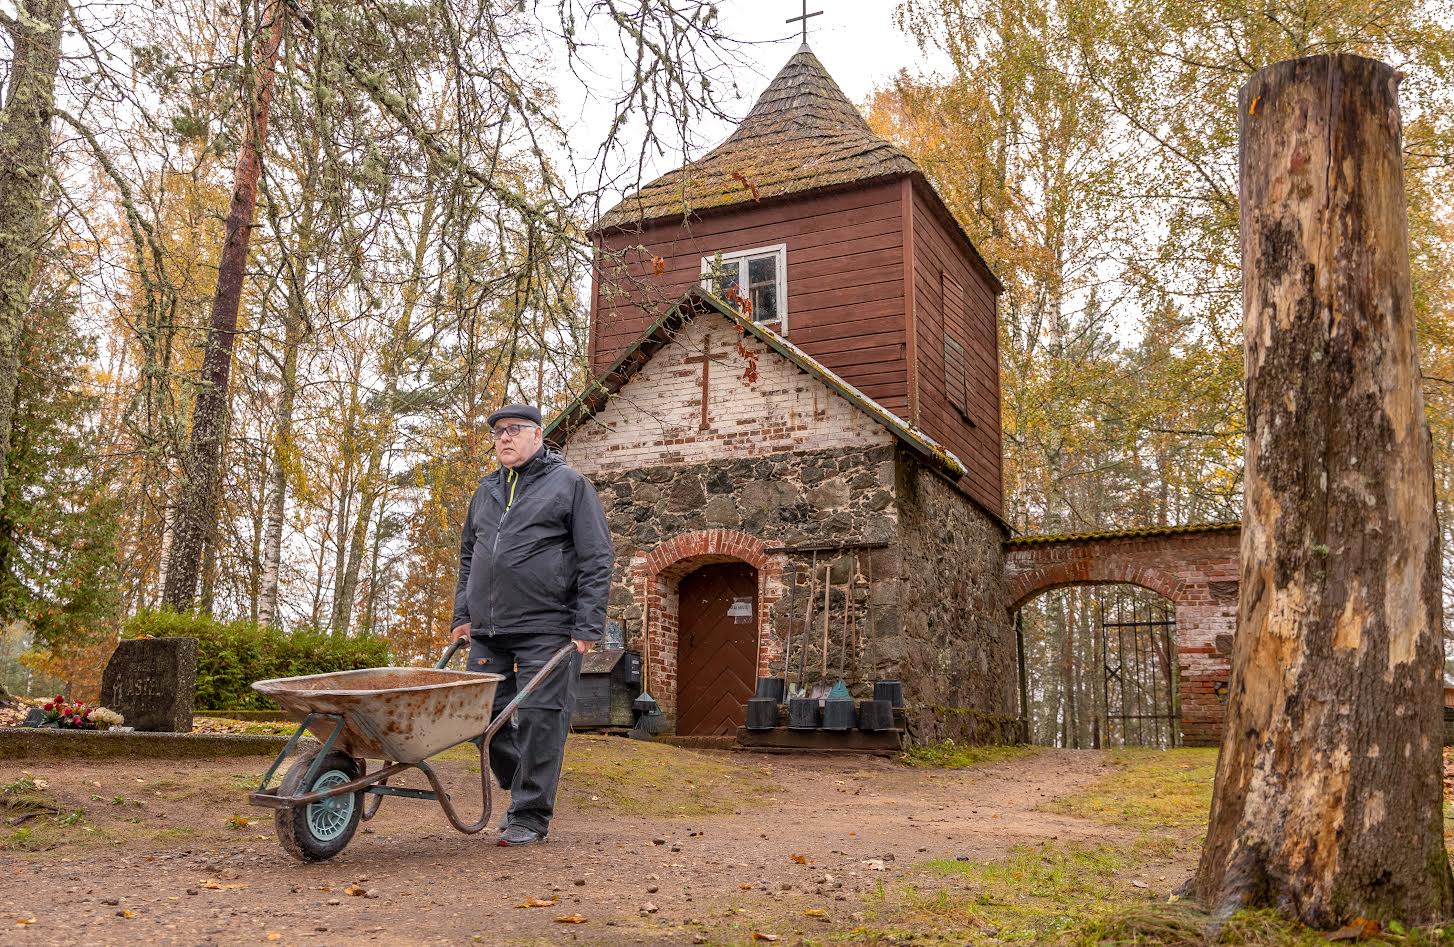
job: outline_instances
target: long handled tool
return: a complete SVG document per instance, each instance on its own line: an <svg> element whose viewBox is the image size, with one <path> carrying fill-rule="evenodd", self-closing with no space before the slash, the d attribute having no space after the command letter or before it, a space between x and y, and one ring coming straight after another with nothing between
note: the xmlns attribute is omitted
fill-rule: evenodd
<svg viewBox="0 0 1454 947"><path fill-rule="evenodd" d="M829 631L830 609L831 574L831 563L825 565L823 593L822 635L819 689L827 688L826 682L828 673Z"/></svg>
<svg viewBox="0 0 1454 947"><path fill-rule="evenodd" d="M643 605L642 633L643 637L642 692L633 702L633 708L637 714L636 722L627 735L633 739L650 740L660 728L662 714L659 706L648 690L649 661L650 655L649 622L650 596L649 590Z"/></svg>
<svg viewBox="0 0 1454 947"><path fill-rule="evenodd" d="M789 581L789 587L792 594L788 601L788 611L785 624L787 629L783 658L783 692L786 696L789 692L788 685L792 640L792 626L796 602L798 595L796 581L797 565L794 559Z"/></svg>
<svg viewBox="0 0 1454 947"><path fill-rule="evenodd" d="M812 562L809 573L809 578L807 590L807 601L803 626L802 641L800 645L800 665L798 674L796 691L800 696L803 692L805 684L808 634L812 625L814 602L816 597L817 559L817 549L812 551Z"/></svg>

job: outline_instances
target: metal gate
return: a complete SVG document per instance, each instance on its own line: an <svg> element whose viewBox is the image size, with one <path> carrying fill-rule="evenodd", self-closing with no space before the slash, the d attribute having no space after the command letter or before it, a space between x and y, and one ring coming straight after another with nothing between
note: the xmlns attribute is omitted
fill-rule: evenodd
<svg viewBox="0 0 1454 947"><path fill-rule="evenodd" d="M1099 598L1100 660L1103 669L1099 719L1095 721L1093 739L1095 747L1142 746L1166 748L1180 745L1180 719L1175 666L1175 613L1164 603L1147 601L1141 596L1115 595L1108 605L1107 597Z"/></svg>

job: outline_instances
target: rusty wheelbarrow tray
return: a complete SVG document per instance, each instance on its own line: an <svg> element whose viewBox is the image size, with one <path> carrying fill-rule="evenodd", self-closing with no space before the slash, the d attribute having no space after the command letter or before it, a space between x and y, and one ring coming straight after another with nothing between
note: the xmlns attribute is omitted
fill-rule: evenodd
<svg viewBox="0 0 1454 947"><path fill-rule="evenodd" d="M249 798L251 805L274 809L280 844L301 861L318 861L333 857L347 845L360 821L373 818L386 795L436 800L455 829L468 834L478 833L490 823L492 805L488 751L491 738L511 720L523 700L576 651L574 642L560 649L492 721L490 716L500 675L449 670L444 668L465 639L456 639L433 669L378 668L260 681L252 686L277 701L283 709L303 719ZM427 758L468 741L478 743L483 811L477 823L466 823L459 816ZM268 788L275 774L308 731L321 743L298 758L275 789ZM423 772L432 789L426 790L388 786L389 777L410 768ZM366 768L366 759L382 760L384 765L369 773Z"/></svg>

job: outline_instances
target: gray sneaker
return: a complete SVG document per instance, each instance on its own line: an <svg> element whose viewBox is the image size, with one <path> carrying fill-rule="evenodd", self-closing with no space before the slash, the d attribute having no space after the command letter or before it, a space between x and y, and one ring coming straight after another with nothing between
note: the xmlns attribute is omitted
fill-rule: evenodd
<svg viewBox="0 0 1454 947"><path fill-rule="evenodd" d="M521 825L511 823L497 839L497 845L505 847L514 847L525 846L545 842L545 836Z"/></svg>

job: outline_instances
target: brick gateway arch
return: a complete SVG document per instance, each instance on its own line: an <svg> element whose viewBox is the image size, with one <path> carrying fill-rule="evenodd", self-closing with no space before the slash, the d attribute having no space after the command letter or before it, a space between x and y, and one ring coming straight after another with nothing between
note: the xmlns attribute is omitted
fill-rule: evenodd
<svg viewBox="0 0 1454 947"><path fill-rule="evenodd" d="M1216 745L1220 743L1229 675L1232 638L1236 624L1240 534L1238 522L1189 526L1014 538L1004 543L1008 607L1012 613L1035 596L1054 589L1074 585L1129 583L1156 592L1171 602L1175 611L1182 737L1185 746Z"/></svg>

